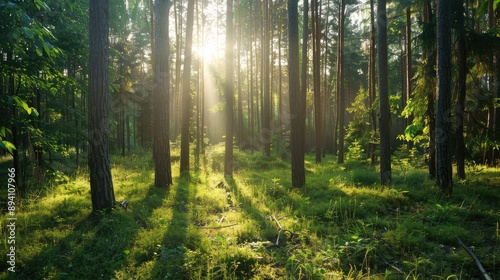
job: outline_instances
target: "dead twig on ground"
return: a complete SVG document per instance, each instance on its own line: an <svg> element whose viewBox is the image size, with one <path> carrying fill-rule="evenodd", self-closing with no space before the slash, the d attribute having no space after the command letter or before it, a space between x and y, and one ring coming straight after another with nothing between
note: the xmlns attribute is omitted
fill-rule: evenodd
<svg viewBox="0 0 500 280"><path fill-rule="evenodd" d="M463 243L459 237L457 237L457 240L459 244L471 257L475 262L477 266L481 272L483 276L486 280L492 280L491 276L486 271L481 263L472 251Z"/></svg>

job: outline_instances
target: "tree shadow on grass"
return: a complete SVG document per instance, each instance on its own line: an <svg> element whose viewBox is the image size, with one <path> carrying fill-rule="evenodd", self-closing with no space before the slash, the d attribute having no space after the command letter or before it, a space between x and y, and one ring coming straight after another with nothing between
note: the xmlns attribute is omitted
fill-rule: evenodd
<svg viewBox="0 0 500 280"><path fill-rule="evenodd" d="M181 175L175 190L175 195L172 208L173 213L168 227L164 235L156 256L157 257L150 275L150 279L183 279L185 275L183 268L186 258L185 254L188 249L195 249L199 240L192 240L194 237L189 235L190 212L191 214L190 205L195 193L195 188L191 186L192 179L190 174L186 172Z"/></svg>
<svg viewBox="0 0 500 280"><path fill-rule="evenodd" d="M58 229L62 231L72 227L71 233L58 240L54 230L45 229L44 238L37 245L46 244L35 257L29 260L22 260L22 255L19 255L15 273L0 276L10 279L110 279L114 277L117 270L126 264L128 254L140 229L148 226L146 221L156 208L162 206L163 198L168 195L168 191L151 186L144 198L138 201L131 200L130 212L117 208L110 213L90 214L78 222L73 226L69 224L60 224ZM30 246L30 241L19 238L19 247ZM140 211L134 211L137 205L149 205Z"/></svg>

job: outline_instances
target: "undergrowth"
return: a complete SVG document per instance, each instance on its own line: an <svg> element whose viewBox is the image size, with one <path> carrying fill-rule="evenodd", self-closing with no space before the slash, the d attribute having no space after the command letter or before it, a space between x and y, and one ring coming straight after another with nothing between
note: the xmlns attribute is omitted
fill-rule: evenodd
<svg viewBox="0 0 500 280"><path fill-rule="evenodd" d="M111 213L99 213L96 218L91 212L88 172L84 166L75 170L61 167L54 178L37 187L31 187L24 198L17 198L16 247L16 273L8 273L5 260L0 266L2 279L480 279L481 275L472 259L457 243L457 236L470 247L494 279L500 277L498 255L500 250L499 169L471 167L468 171L468 180L455 182L454 195L450 198L442 197L423 169L416 168L412 160L399 159L394 169L393 184L388 187L378 184L379 171L367 163L354 160L338 165L334 156L325 156L322 164L316 164L312 155L306 157L307 184L301 189L291 188L290 164L285 160L256 153L236 152L235 174L233 179L223 179L223 145L210 146L199 163L200 170L178 176L178 161L173 162L174 183L169 190L154 187L151 154L138 149L125 156L112 156L112 170L115 193L118 202L128 199L129 207L125 210L117 206ZM5 219L1 221L3 253L8 249ZM0 163L4 170L11 161L3 159ZM2 182L6 182L5 174L0 174Z"/></svg>

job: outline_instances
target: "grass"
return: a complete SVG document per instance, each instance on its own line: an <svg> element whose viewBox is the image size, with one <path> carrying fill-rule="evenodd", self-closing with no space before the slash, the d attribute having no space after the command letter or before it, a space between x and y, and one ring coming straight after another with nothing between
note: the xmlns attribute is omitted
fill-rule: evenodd
<svg viewBox="0 0 500 280"><path fill-rule="evenodd" d="M248 154L237 152L234 179L224 179L222 173L223 146L211 146L200 163L200 170L175 177L170 191L153 187L153 169L151 157L147 151L135 150L131 156L112 156L112 171L117 201L130 200L127 212L118 207L109 214L102 213L98 219L92 218L87 169L83 167L76 170L63 162L54 169L61 170L39 187L31 186L25 198L17 198L16 247L16 274L8 273L6 261L0 264L0 279L481 279L481 275L472 260L456 241L458 236L471 248L494 279L500 278L498 255L500 251L500 191L500 169L470 167L467 180L455 182L454 196L443 198L424 170L400 159L394 169L394 182L389 188L378 184L378 169L367 164L353 161L338 165L334 156L325 157L322 164L315 164L313 156L306 156L307 184L301 189L291 188L289 163L279 158L267 158L259 153ZM6 220L2 218L3 252L7 251ZM4 170L12 163L5 158L0 161L0 167ZM179 174L177 160L173 165L173 174ZM6 174L0 174L1 180L6 181Z"/></svg>

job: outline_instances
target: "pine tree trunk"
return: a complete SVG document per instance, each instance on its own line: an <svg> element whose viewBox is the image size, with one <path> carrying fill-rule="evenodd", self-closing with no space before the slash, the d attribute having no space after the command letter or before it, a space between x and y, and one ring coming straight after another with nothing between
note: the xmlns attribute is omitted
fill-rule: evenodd
<svg viewBox="0 0 500 280"><path fill-rule="evenodd" d="M189 132L191 115L191 86L190 79L191 75L192 49L193 27L194 23L194 8L195 0L189 0L188 3L187 14L185 46L184 57L184 67L182 75L182 109L181 118L182 116L181 125L181 143L180 166L180 172L189 171L190 168L189 159L190 150L189 152L190 134Z"/></svg>
<svg viewBox="0 0 500 280"><path fill-rule="evenodd" d="M295 187L303 187L305 183L304 150L305 120L305 96L299 92L299 57L298 18L298 0L288 0L288 15L289 55L288 59L289 77L289 97L291 121L291 142L292 186Z"/></svg>
<svg viewBox="0 0 500 280"><path fill-rule="evenodd" d="M168 17L170 6L170 0L155 0L155 38L154 42L155 46L155 55L153 59L155 67L154 72L155 81L153 89L153 156L155 167L155 187L168 188L172 183L172 179L170 157L170 137L169 133L170 95L169 46Z"/></svg>
<svg viewBox="0 0 500 280"><path fill-rule="evenodd" d="M344 49L345 9L346 5L345 0L340 0L339 19L339 38L338 40L339 48L337 63L338 61L337 74L337 84L338 106L338 163L344 163L345 137L345 111L346 95L344 91Z"/></svg>
<svg viewBox="0 0 500 280"><path fill-rule="evenodd" d="M374 19L375 15L374 10L374 0L370 0L370 47L369 51L370 55L369 70L369 85L370 119L370 131L372 131L374 136L376 135L377 127L377 120L376 113L374 109L374 104L376 100L376 79L375 70L376 68L375 63L376 59L375 42L375 26ZM375 151L376 147L374 143L370 143L370 155L371 165L375 165L376 157ZM372 137L372 142L374 137Z"/></svg>
<svg viewBox="0 0 500 280"><path fill-rule="evenodd" d="M456 143L455 151L455 155L457 166L457 177L462 180L466 179L465 168L465 154L466 150L464 138L464 127L465 109L466 87L466 77L467 73L466 56L466 40L463 1L459 1L458 5L459 9L457 15L458 41L457 45L458 51L458 80L457 78L458 87L457 102L455 106L455 120L456 122L454 135Z"/></svg>
<svg viewBox="0 0 500 280"><path fill-rule="evenodd" d="M226 118L226 138L225 147L224 170L224 177L231 177L233 174L233 132L234 96L234 71L233 62L234 58L233 49L234 42L233 21L233 0L227 0L226 21L226 73L225 78Z"/></svg>
<svg viewBox="0 0 500 280"><path fill-rule="evenodd" d="M112 208L115 204L115 199L111 174L111 170L109 154L109 135L108 112L109 101L108 82L108 50L109 46L108 9L108 0L90 0L89 5L90 24L89 37L90 50L89 71L88 119L89 145L89 167L92 205L93 212Z"/></svg>
<svg viewBox="0 0 500 280"><path fill-rule="evenodd" d="M436 143L437 177L437 183L444 194L451 195L453 187L452 182L452 159L451 136L452 128L451 105L451 63L450 59L451 53L451 1L445 0L438 0L437 5L437 77L438 87L436 113Z"/></svg>
<svg viewBox="0 0 500 280"><path fill-rule="evenodd" d="M262 123L261 138L263 145L264 154L269 157L272 137L271 124L271 108L270 85L270 74L269 57L270 53L269 48L270 41L269 28L269 7L268 0L264 0L264 13L263 15L264 19L262 23L263 25L263 37L262 44L263 48L262 52L263 86L262 113Z"/></svg>
<svg viewBox="0 0 500 280"><path fill-rule="evenodd" d="M320 84L320 53L321 31L320 21L319 8L318 0L311 0L312 5L311 5L313 24L313 66L314 88L314 112L315 134L315 145L316 163L321 163L322 139L322 133L323 135L322 126L322 102Z"/></svg>
<svg viewBox="0 0 500 280"><path fill-rule="evenodd" d="M378 46L377 50L378 62L378 70L379 76L378 81L379 86L380 116L379 128L380 134L380 164L381 182L384 186L391 182L391 157L390 134L390 111L388 85L388 67L387 62L388 58L387 41L387 25L386 4L386 0L379 0L377 3L377 38Z"/></svg>

